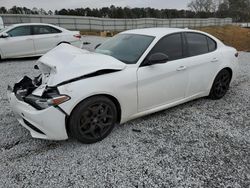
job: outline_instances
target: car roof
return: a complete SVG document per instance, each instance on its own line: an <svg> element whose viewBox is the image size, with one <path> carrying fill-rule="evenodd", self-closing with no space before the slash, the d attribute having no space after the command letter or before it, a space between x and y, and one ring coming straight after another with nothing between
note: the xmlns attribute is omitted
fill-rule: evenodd
<svg viewBox="0 0 250 188"><path fill-rule="evenodd" d="M172 28L147 28L143 29L139 29L131 30L123 32L121 33L126 34L134 34L145 35L157 37L161 37L166 35L168 34L180 32L188 32L193 31L191 32L196 32L198 31L188 29Z"/></svg>
<svg viewBox="0 0 250 188"><path fill-rule="evenodd" d="M19 24L14 24L12 25L13 27L22 26L37 25L41 25L50 26L57 26L55 25L44 23L21 23Z"/></svg>

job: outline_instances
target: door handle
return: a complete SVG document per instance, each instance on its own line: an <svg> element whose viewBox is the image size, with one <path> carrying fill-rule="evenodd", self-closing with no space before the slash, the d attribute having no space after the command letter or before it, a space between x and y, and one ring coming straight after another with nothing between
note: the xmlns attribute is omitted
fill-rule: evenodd
<svg viewBox="0 0 250 188"><path fill-rule="evenodd" d="M182 71L187 69L187 67L185 66L179 66L181 67L177 68L177 71Z"/></svg>
<svg viewBox="0 0 250 188"><path fill-rule="evenodd" d="M34 40L32 38L27 38L26 41Z"/></svg>
<svg viewBox="0 0 250 188"><path fill-rule="evenodd" d="M220 61L217 59L219 58L214 58L210 61L213 63Z"/></svg>

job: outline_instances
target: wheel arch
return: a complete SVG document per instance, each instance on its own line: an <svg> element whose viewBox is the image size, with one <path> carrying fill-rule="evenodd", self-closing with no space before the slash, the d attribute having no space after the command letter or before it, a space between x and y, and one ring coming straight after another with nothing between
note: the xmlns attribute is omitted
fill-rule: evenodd
<svg viewBox="0 0 250 188"><path fill-rule="evenodd" d="M231 76L231 81L233 77L233 72L232 68L228 67L226 67L219 69L219 70L214 76L212 80L211 80L209 85L207 89L208 89L208 95L210 93L213 86L215 80L218 74L223 70L228 70L229 71Z"/></svg>
<svg viewBox="0 0 250 188"><path fill-rule="evenodd" d="M228 67L223 67L225 68L220 69L215 75L213 79L210 84L208 90L210 95L210 93L212 88L215 80L218 74L223 70L225 70L229 71L231 77L230 80L231 78L230 83L232 80L233 76L233 72L232 68Z"/></svg>
<svg viewBox="0 0 250 188"><path fill-rule="evenodd" d="M233 76L233 71L230 67L226 67L224 68L220 71L224 70L224 69L229 71L231 76L231 80Z"/></svg>
<svg viewBox="0 0 250 188"><path fill-rule="evenodd" d="M98 97L102 96L107 98L111 100L115 105L117 110L118 117L117 118L117 123L120 123L121 122L121 118L122 112L120 103L117 98L109 94L97 94L90 96L86 98L85 98L76 104L68 116L66 116L65 122L66 126L66 130L69 135L69 124L70 118L74 110L79 104L88 99L94 97Z"/></svg>
<svg viewBox="0 0 250 188"><path fill-rule="evenodd" d="M66 41L62 41L58 43L57 46L64 43L65 44L69 44L71 43Z"/></svg>
<svg viewBox="0 0 250 188"><path fill-rule="evenodd" d="M215 79L219 73L223 70L228 70L230 72L231 78L231 80L233 76L233 72L232 68L228 67L226 67L219 69L219 70L214 76L211 84L210 85L210 89L212 87L212 83L213 84Z"/></svg>

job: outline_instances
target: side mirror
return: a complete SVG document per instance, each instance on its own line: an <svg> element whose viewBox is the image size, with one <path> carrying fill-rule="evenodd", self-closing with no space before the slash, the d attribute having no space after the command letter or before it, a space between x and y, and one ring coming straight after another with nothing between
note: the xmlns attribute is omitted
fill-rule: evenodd
<svg viewBox="0 0 250 188"><path fill-rule="evenodd" d="M36 70L40 70L39 69L38 65L34 65L34 69Z"/></svg>
<svg viewBox="0 0 250 188"><path fill-rule="evenodd" d="M101 47L101 43L97 45L96 44L95 49L97 49L100 45Z"/></svg>
<svg viewBox="0 0 250 188"><path fill-rule="evenodd" d="M155 53L151 55L150 55L147 61L147 64L151 65L156 64L161 64L166 63L169 59L169 58L166 54L162 53Z"/></svg>
<svg viewBox="0 0 250 188"><path fill-rule="evenodd" d="M0 38L8 38L9 36L9 34L7 33L2 33L0 36Z"/></svg>

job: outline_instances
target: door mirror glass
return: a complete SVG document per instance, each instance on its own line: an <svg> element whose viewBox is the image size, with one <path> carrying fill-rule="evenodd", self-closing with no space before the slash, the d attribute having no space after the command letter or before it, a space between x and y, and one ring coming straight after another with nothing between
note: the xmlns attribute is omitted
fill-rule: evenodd
<svg viewBox="0 0 250 188"><path fill-rule="evenodd" d="M9 34L7 33L2 33L0 36L0 38L8 38L9 36Z"/></svg>
<svg viewBox="0 0 250 188"><path fill-rule="evenodd" d="M150 65L157 64L161 64L166 63L169 59L169 58L166 54L162 53L155 53L151 55L150 55L148 59L148 62L146 62Z"/></svg>

